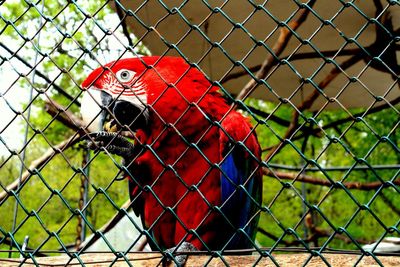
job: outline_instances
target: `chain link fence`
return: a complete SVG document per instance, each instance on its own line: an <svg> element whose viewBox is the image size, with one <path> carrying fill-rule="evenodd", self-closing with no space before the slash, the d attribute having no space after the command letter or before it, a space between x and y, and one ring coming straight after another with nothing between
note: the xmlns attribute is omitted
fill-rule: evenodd
<svg viewBox="0 0 400 267"><path fill-rule="evenodd" d="M168 258L176 263L178 254L207 255L201 265L206 265L216 258L229 266L229 255L251 254L245 264L288 264L284 259L299 254L299 265L306 265L317 258L325 265L335 265L330 256L352 254L351 265L374 264L383 266L385 257L400 254L400 151L399 147L400 57L400 2L392 0L278 1L99 1L0 1L0 157L0 262L39 264L42 256L67 255L65 263L85 264L89 253L111 255L111 260L100 259L98 263L113 264L121 260L132 266L139 258L131 258L132 253L140 252L161 264ZM112 100L106 103L87 88L104 86L105 75L114 82L113 93L101 88ZM116 133L89 134L102 114L112 121L106 128L116 129ZM98 100L89 122L80 116L88 100ZM136 78L126 87L121 66L132 66ZM147 86L161 84L161 89L147 89L145 99L138 90L146 77L152 77ZM128 99L134 99L135 105L121 111L125 115L118 117L116 105ZM133 120L121 122L134 106L142 108ZM195 244L197 252L179 248L186 242ZM137 163L150 153L151 165ZM144 130L137 125L141 119L148 124ZM151 255L150 250L161 252L161 256ZM182 101L186 108L177 108ZM248 117L251 128L242 116ZM137 61L123 61L133 57Z"/></svg>

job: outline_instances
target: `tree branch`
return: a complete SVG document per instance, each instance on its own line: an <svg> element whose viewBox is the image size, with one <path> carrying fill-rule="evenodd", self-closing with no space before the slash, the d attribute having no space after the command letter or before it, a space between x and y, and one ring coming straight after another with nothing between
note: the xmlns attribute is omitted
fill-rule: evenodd
<svg viewBox="0 0 400 267"><path fill-rule="evenodd" d="M287 56L279 59L278 61L287 60L293 61L298 60L306 59L321 58L321 53L325 57L331 57L336 55L338 51L336 50L331 50L327 51L321 51L320 53L314 52L307 52L303 53L295 54L289 57ZM247 70L242 70L237 72L236 72L225 76L221 81L222 84L234 79L244 76L249 74ZM355 49L346 49L342 50L338 56L348 56L356 54L361 52L362 50L358 48L353 48ZM251 72L255 72L261 68L261 64L259 64L252 67L248 68Z"/></svg>
<svg viewBox="0 0 400 267"><path fill-rule="evenodd" d="M369 110L365 112L360 112L346 118L340 119L336 121L330 123L320 128L315 128L311 130L310 131L312 132L307 134L318 135L322 130L322 129L326 130L337 126L350 121L354 121L357 117L364 116L364 117L371 114L381 111L399 103L400 103L400 97L397 97L397 98L393 100L388 103L372 108ZM302 138L306 135L303 133L291 139L293 140L297 140Z"/></svg>
<svg viewBox="0 0 400 267"><path fill-rule="evenodd" d="M255 75L257 80L252 78L245 86L237 96L237 100L243 100L249 96L256 88L258 84L257 79L264 79L271 69L278 60L277 60L283 51L286 47L290 39L293 34L292 32L296 30L306 19L310 11L310 9L314 4L316 0L311 0L307 3L309 8L304 8L298 15L297 19L288 23L287 25L291 30L287 28L283 27L280 30L280 34L277 40L272 49L272 53L270 53L261 65L260 69L258 71Z"/></svg>
<svg viewBox="0 0 400 267"><path fill-rule="evenodd" d="M390 208L390 210L394 211L399 217L400 215L400 208L398 206L394 205L394 203L385 195L383 191L382 191L380 195L385 204Z"/></svg>
<svg viewBox="0 0 400 267"><path fill-rule="evenodd" d="M72 136L61 142L53 147L49 148L41 157L33 161L28 169L22 174L21 179L19 178L16 179L10 184L5 188L5 191L0 192L0 202L4 199L9 195L9 191L18 189L18 185L22 185L29 178L34 174L33 170L38 169L45 165L56 155L61 153L68 148L79 142L80 138L84 133L82 126L83 126L83 122L77 117L72 113L53 100L49 99L49 100L45 102L45 109L50 115L54 117L61 122L66 126L78 132L78 133Z"/></svg>
<svg viewBox="0 0 400 267"><path fill-rule="evenodd" d="M49 98L49 100L45 102L45 110L53 117L62 123L67 127L77 132L76 134L70 137L56 145L50 148L45 152L43 156L33 161L28 169L22 174L21 179L17 178L10 184L6 187L4 191L0 192L0 201L1 201L9 196L9 191L17 189L19 184L23 184L27 180L34 174L33 170L38 169L45 165L56 155L63 152L65 150L80 141L80 137L86 134L82 120L81 120L71 112L64 107L53 100ZM133 138L133 133L126 131L120 133L122 135L129 138Z"/></svg>
<svg viewBox="0 0 400 267"><path fill-rule="evenodd" d="M306 226L310 231L311 233L307 239L307 242L314 242L314 246L318 246L318 239L324 237L329 237L333 235L332 231L320 228L320 227L315 226L311 213L308 213L305 218L305 222ZM355 242L344 234L338 234L336 231L334 234L336 238L346 243L347 244L351 244ZM372 243L370 240L362 239L357 239L356 242L361 244L365 244Z"/></svg>
<svg viewBox="0 0 400 267"><path fill-rule="evenodd" d="M80 141L80 134L76 134L54 146L50 148L40 157L32 162L28 169L22 174L20 178L15 179L12 183L7 186L4 191L0 192L0 201L2 201L8 197L12 195L9 191L18 189L19 184L22 187L25 181L27 181L31 176L35 174L35 170L39 169L46 165L54 156L61 153L68 148Z"/></svg>
<svg viewBox="0 0 400 267"><path fill-rule="evenodd" d="M51 80L44 74L38 70L36 68L35 73L35 74L53 86L55 90L72 102L80 106L80 104L76 98L72 96L62 88L56 84ZM31 69L35 67L32 65L24 59L18 54L14 52L1 42L0 41L0 46L26 66Z"/></svg>
<svg viewBox="0 0 400 267"><path fill-rule="evenodd" d="M264 118L269 118L267 119L273 121L282 126L286 126L286 127L290 125L290 121L286 120L275 115L270 113L265 112L261 110L255 108L251 106L247 106L247 107L251 112ZM243 110L245 110L244 108Z"/></svg>
<svg viewBox="0 0 400 267"><path fill-rule="evenodd" d="M329 180L302 174L276 171L272 171L267 168L263 168L264 175L277 179L288 180L302 182L310 184L324 186L328 187L335 186ZM358 182L344 182L340 183L346 188L349 189L353 189L365 191L375 190L379 188L383 185L379 180L375 182L370 182L366 183ZM400 186L400 178L398 178L393 181L393 185Z"/></svg>
<svg viewBox="0 0 400 267"><path fill-rule="evenodd" d="M231 80L244 76L249 74L250 73L246 70L242 70L237 72L231 73L222 78L220 82L223 84ZM248 68L249 71L253 73L261 68L261 66L263 65L259 64L252 67Z"/></svg>
<svg viewBox="0 0 400 267"><path fill-rule="evenodd" d="M314 89L312 93L293 111L292 118L291 122L287 130L283 139L285 140L291 137L293 133L295 133L298 127L298 120L301 112L305 110L310 108L315 101L319 97L320 93L319 90ZM362 59L360 55L356 54L339 65L339 67L335 66L327 76L317 85L320 90L323 90L344 70L348 68L356 63ZM274 147L268 154L265 159L268 160L284 146L283 141Z"/></svg>
<svg viewBox="0 0 400 267"><path fill-rule="evenodd" d="M46 112L54 118L55 118L69 128L75 131L82 131L82 128L84 124L82 120L76 116L71 112L53 100L49 99L51 100L45 101L45 108Z"/></svg>
<svg viewBox="0 0 400 267"><path fill-rule="evenodd" d="M123 11L121 7L116 0L115 5L115 6L117 13L117 14L121 22L122 29L124 34L128 41L129 46L133 47L134 45L134 44L130 36L126 21L126 16L124 16Z"/></svg>

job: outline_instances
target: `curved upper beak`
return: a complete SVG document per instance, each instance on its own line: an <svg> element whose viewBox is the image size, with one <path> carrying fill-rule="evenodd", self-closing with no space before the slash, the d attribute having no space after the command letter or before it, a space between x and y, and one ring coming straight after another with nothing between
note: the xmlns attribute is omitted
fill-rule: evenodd
<svg viewBox="0 0 400 267"><path fill-rule="evenodd" d="M101 90L92 87L84 91L81 103L81 115L87 129L91 132L96 132L104 130L110 132L115 132L124 125L134 131L137 129L146 127L148 123L148 116L149 116L147 108L142 107L123 99L118 99L114 100L111 95ZM110 119L110 121L106 121L106 119Z"/></svg>
<svg viewBox="0 0 400 267"><path fill-rule="evenodd" d="M90 132L95 132L102 131L104 126L107 115L107 110L104 108L109 106L112 102L112 97L103 91L93 88L89 88L83 92L83 97L81 103L81 113L83 121L85 125Z"/></svg>

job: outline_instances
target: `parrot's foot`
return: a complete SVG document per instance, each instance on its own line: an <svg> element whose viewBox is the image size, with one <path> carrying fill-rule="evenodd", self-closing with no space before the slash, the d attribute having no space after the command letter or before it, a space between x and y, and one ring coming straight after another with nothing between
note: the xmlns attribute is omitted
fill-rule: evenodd
<svg viewBox="0 0 400 267"><path fill-rule="evenodd" d="M184 242L178 247L174 247L166 250L165 252L168 253L174 254L178 253L178 255L174 256L174 258L173 260L175 264L175 266L184 266L186 262L188 255L182 254L181 253L194 251L198 251L198 249L192 244L188 242Z"/></svg>
<svg viewBox="0 0 400 267"><path fill-rule="evenodd" d="M125 159L129 159L133 157L135 149L134 144L130 142L125 138L117 133L113 132L109 132L101 131L102 132L91 133L87 135L86 139L88 139L88 148L94 150L104 147L109 153L114 154L120 156Z"/></svg>

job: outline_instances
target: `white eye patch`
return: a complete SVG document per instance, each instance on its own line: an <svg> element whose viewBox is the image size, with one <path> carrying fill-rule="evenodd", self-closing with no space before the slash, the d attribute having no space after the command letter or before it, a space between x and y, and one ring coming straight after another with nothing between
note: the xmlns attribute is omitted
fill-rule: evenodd
<svg viewBox="0 0 400 267"><path fill-rule="evenodd" d="M134 78L136 73L133 71L125 69L118 70L115 74L116 77L120 82L125 83L131 82Z"/></svg>

